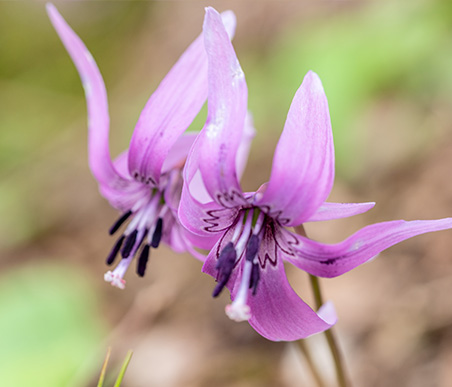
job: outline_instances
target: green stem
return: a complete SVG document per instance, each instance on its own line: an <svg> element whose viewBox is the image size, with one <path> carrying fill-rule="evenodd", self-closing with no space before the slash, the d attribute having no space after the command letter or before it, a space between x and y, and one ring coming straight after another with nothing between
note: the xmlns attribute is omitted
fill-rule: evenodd
<svg viewBox="0 0 452 387"><path fill-rule="evenodd" d="M304 356L309 368L310 368L312 375L318 387L325 387L325 385L312 358L311 354L307 345L305 339L299 339L298 342L299 347Z"/></svg>
<svg viewBox="0 0 452 387"><path fill-rule="evenodd" d="M345 375L345 370L340 351L334 334L332 328L324 332L334 361L338 383L339 387L348 387L347 379ZM316 307L318 310L323 304L323 300L320 287L320 283L318 277L309 274L310 281L314 296Z"/></svg>
<svg viewBox="0 0 452 387"><path fill-rule="evenodd" d="M324 333L334 361L336 372L337 379L339 387L347 387L348 385L347 379L345 373L345 368L343 363L341 354L334 334L332 328L328 329ZM323 299L321 291L319 279L316 276L309 274L310 281L312 289L317 311L323 304ZM302 224L299 226L295 227L295 232L300 235L307 237L306 233Z"/></svg>

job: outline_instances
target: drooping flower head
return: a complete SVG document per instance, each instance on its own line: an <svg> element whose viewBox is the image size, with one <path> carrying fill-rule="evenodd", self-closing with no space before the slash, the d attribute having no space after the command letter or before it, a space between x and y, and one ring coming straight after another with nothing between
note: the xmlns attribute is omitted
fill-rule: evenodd
<svg viewBox="0 0 452 387"><path fill-rule="evenodd" d="M117 287L124 288L125 284L124 275L132 260L137 255L137 274L144 275L151 248L157 248L161 240L178 252L189 250L194 256L201 256L192 248L188 232L177 221L177 212L182 184L181 170L196 133L183 134L200 110L207 97L207 59L201 35L192 43L153 93L143 110L136 125L129 148L112 162L110 155L108 139L109 131L109 118L107 96L104 82L94 59L81 40L68 25L52 4L47 4L47 11L51 21L78 70L85 91L88 113L88 129L89 163L92 173L99 183L101 194L122 214L110 229L110 234L115 233L123 224L128 223L107 258L107 263L111 265L120 251L122 259L115 269L105 274L105 280ZM224 24L230 37L235 29L235 15L228 11L222 14Z"/></svg>
<svg viewBox="0 0 452 387"><path fill-rule="evenodd" d="M244 75L218 13L207 7L203 30L209 65L208 117L205 125L190 151L184 171L184 184L179 210L180 222L190 231L198 235L200 247L205 237L217 240L203 265L203 271L218 280L212 296L216 297L226 287L230 290L232 303L226 307L227 316L238 321L247 320L258 333L271 340L296 340L327 329L337 321L331 305L326 303L317 314L293 291L286 278L283 261L289 262L308 273L323 277L338 276L369 260L384 249L413 236L428 232L452 228L452 218L438 220L405 222L401 220L369 225L338 244L323 244L293 233L288 227L300 227L307 222L342 218L362 213L372 208L374 203L343 204L325 202L333 186L334 174L334 148L327 100L319 77L311 71L306 75L291 104L283 131L275 152L270 180L255 192L244 193L239 184L235 161L247 108L247 88ZM205 190L198 189L201 181Z"/></svg>

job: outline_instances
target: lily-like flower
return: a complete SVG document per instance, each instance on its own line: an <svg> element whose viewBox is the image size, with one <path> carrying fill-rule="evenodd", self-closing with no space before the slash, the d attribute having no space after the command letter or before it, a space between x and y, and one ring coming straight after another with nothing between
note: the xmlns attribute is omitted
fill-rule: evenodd
<svg viewBox="0 0 452 387"><path fill-rule="evenodd" d="M244 75L218 13L213 8L207 8L204 24L204 36L209 65L208 118L188 157L184 171L184 184L179 211L180 222L190 231L200 237L200 245L206 236L217 239L204 264L203 271L218 280L212 296L216 297L226 287L230 290L232 303L226 307L227 316L236 321L248 320L252 327L263 336L271 340L296 340L330 328L337 320L330 304L325 304L317 314L293 291L286 278L283 262L286 261L315 276L336 277L373 258L382 250L413 236L434 231L452 228L452 218L408 222L400 220L366 226L339 244L324 244L294 233L289 227L300 227L307 222L342 218L362 213L373 207L375 203L342 204L325 202L333 186L334 174L334 155L333 140L327 100L319 77L311 71L306 75L292 102L283 131L275 152L270 180L256 192L243 193L237 177L235 158L247 109L247 88ZM198 185L201 180L204 184L204 191L200 191Z"/></svg>
<svg viewBox="0 0 452 387"><path fill-rule="evenodd" d="M137 275L144 276L151 248L157 248L161 240L178 252L189 251L198 258L203 258L192 246L189 233L178 223L177 214L182 185L182 170L187 154L198 133L184 133L200 110L207 97L207 59L201 35L192 43L160 84L143 109L135 128L129 149L112 161L109 149L109 116L106 89L100 72L92 56L81 40L68 25L52 4L47 4L47 11L51 21L78 70L85 92L88 112L89 162L92 173L99 183L100 193L122 214L110 229L111 236L128 221L127 226L115 244L107 259L107 264L111 265L120 251L123 258L115 269L105 274L105 280L118 288L125 288L124 276L135 255L137 255ZM221 15L230 38L235 31L235 16L230 10Z"/></svg>

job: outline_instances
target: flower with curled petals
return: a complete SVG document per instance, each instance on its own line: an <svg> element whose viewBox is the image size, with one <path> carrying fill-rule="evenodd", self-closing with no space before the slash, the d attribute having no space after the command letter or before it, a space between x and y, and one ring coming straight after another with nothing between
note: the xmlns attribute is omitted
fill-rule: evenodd
<svg viewBox="0 0 452 387"><path fill-rule="evenodd" d="M162 240L177 252L189 251L198 258L202 256L192 248L189 233L178 223L177 212L182 185L182 168L189 150L195 138L196 133L184 133L204 104L207 96L207 61L202 36L198 37L188 48L173 67L147 102L136 125L129 148L113 161L110 156L108 140L109 130L109 116L106 89L100 72L92 56L81 40L68 25L52 4L47 4L47 12L52 23L79 72L85 92L88 114L88 130L89 164L92 172L99 184L101 194L122 214L110 229L110 234L115 233L124 223L129 222L108 256L107 264L111 265L120 251L122 259L115 269L105 274L105 280L119 288L125 288L124 276L133 258L137 256L137 275L144 276L151 248L156 248ZM235 15L228 10L222 16L225 27L231 37L235 29Z"/></svg>
<svg viewBox="0 0 452 387"><path fill-rule="evenodd" d="M319 76L309 71L294 97L287 116L286 122L274 155L270 180L256 192L244 193L239 184L235 161L247 108L247 88L245 78L218 13L213 8L207 8L203 30L208 60L208 114L206 123L188 156L184 171L184 184L178 215L183 226L199 236L199 246L206 237L217 240L204 263L203 271L218 280L212 296L216 297L226 287L230 290L232 303L226 307L226 313L232 319L239 321L248 320L252 327L263 336L271 340L296 340L330 328L337 321L331 304L326 304L316 313L289 286L282 263L286 261L315 276L336 277L371 259L381 251L410 237L429 232L452 228L452 218L408 222L400 220L369 225L338 244L324 244L294 233L287 227L300 227L307 222L338 219L362 213L372 208L374 203L341 204L325 202L332 188L334 179L334 147L327 100ZM203 190L198 189L200 181L205 185Z"/></svg>

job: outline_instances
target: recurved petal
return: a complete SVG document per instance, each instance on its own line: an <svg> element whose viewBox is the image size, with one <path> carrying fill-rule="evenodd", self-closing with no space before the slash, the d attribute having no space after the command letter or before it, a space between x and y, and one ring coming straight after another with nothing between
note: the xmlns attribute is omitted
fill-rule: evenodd
<svg viewBox="0 0 452 387"><path fill-rule="evenodd" d="M251 311L252 318L248 321L254 329L263 336L270 340L277 341L291 341L301 339L323 331L330 328L335 324L337 319L329 306L323 313L323 318L315 312L297 295L289 284L284 270L284 266L281 259L279 258L275 267L269 265L262 273L258 288L255 296L250 295L248 301Z"/></svg>
<svg viewBox="0 0 452 387"><path fill-rule="evenodd" d="M307 219L306 222L310 222L331 220L349 217L363 213L371 209L375 206L375 202L357 203L337 203L325 202L318 208L316 212Z"/></svg>
<svg viewBox="0 0 452 387"><path fill-rule="evenodd" d="M125 150L116 157L113 161L113 165L118 174L124 178L131 181L128 169L128 150Z"/></svg>
<svg viewBox="0 0 452 387"><path fill-rule="evenodd" d="M240 180L242 176L246 166L252 141L256 133L254 126L252 114L248 111L246 118L241 141L237 151L236 160L236 168L238 180Z"/></svg>
<svg viewBox="0 0 452 387"><path fill-rule="evenodd" d="M182 134L176 141L168 153L163 164L162 168L161 173L167 172L174 168L178 168L182 169L183 166L192 145L194 141L199 133L197 132L188 132Z"/></svg>
<svg viewBox="0 0 452 387"><path fill-rule="evenodd" d="M190 232L186 229L181 226L184 231L183 237L186 242L187 248L191 255L200 260L204 262L206 258L206 256L195 249L195 247L208 251L210 251L217 242L218 240L218 235L201 236Z"/></svg>
<svg viewBox="0 0 452 387"><path fill-rule="evenodd" d="M225 208L212 201L206 203L202 203L195 199L189 190L188 184L184 184L178 214L179 220L183 226L190 232L203 238L198 240L197 247L203 248L212 247L212 241L217 241L220 237L222 233L226 231L236 218L237 212L236 208ZM206 242L200 245L203 240Z"/></svg>
<svg viewBox="0 0 452 387"><path fill-rule="evenodd" d="M314 334L322 332L330 328L336 323L337 319L327 320L323 318L321 309L318 314L298 296L293 290L288 283L284 273L278 274L273 272L272 275L265 275L260 284L260 289L255 296L250 296L250 305L252 316L248 323L260 334L270 340L275 341L292 341L308 337ZM331 318L330 310L327 314Z"/></svg>
<svg viewBox="0 0 452 387"><path fill-rule="evenodd" d="M198 144L195 138L194 144L190 152L184 168L184 178L189 187L189 191L193 198L202 203L207 203L213 201L213 200L206 188L199 167L199 157ZM241 142L237 151L236 158L236 164L237 176L240 179L245 169L252 141L256 132L253 123L251 114L249 112L246 118L243 132ZM248 196L245 193L245 198Z"/></svg>
<svg viewBox="0 0 452 387"><path fill-rule="evenodd" d="M286 259L299 268L311 274L322 277L335 277L345 273L373 258L382 251L409 238L425 233L452 228L452 217L436 220L423 220L409 221L399 220L374 224L365 227L340 243L334 244L324 244L284 231L285 244L295 253L292 255L284 255Z"/></svg>
<svg viewBox="0 0 452 387"><path fill-rule="evenodd" d="M132 209L135 204L140 201L149 194L149 188L142 184L130 179L127 160L128 155L128 151L126 150L116 157L113 163L115 170L124 180L124 184L118 184L113 187L103 182L99 182L99 190L101 195L109 202L111 206L123 212L127 212L128 210Z"/></svg>
<svg viewBox="0 0 452 387"><path fill-rule="evenodd" d="M205 260L204 264L202 268L202 272L207 274L211 276L216 279L218 279L218 271L216 267L219 258L221 253L225 247L230 242L234 232L234 228L232 228L221 234L220 234L214 246L210 251L208 255ZM233 289L239 280L239 271L237 267L232 272L225 287L232 293Z"/></svg>
<svg viewBox="0 0 452 387"><path fill-rule="evenodd" d="M171 227L169 233L169 237L167 242L170 247L171 247L173 251L181 253L187 251L187 242L184 237L184 229L179 225L175 223L175 224L171 225Z"/></svg>
<svg viewBox="0 0 452 387"><path fill-rule="evenodd" d="M305 77L301 86L296 93L289 110L284 129L275 152L270 180L266 191L258 205L269 206L269 212L278 218L280 223L290 226L299 225L311 217L326 199L331 191L334 179L334 150L332 132L327 100L319 77L310 70Z"/></svg>
<svg viewBox="0 0 452 387"><path fill-rule="evenodd" d="M275 239L267 236L262 242L259 252L259 258L261 262L266 262L261 270L260 281L255 295L249 295L248 300L252 316L249 322L254 329L263 336L270 340L277 341L291 341L301 339L330 328L337 320L331 305L325 306L321 316L314 311L297 295L288 282L284 269L281 250L275 248ZM235 286L233 293L237 291ZM275 254L280 255L275 258Z"/></svg>
<svg viewBox="0 0 452 387"><path fill-rule="evenodd" d="M187 251L195 258L202 262L204 262L206 258L206 256L198 251L191 245L187 244Z"/></svg>
<svg viewBox="0 0 452 387"><path fill-rule="evenodd" d="M244 74L237 59L235 52L218 13L213 8L207 7L203 30L205 45L209 63L208 70L209 93L208 100L208 114L206 123L196 143L197 163L200 169L204 183L211 197L225 207L231 207L243 202L242 193L238 180L236 168L236 155L241 142L247 110L247 88Z"/></svg>
<svg viewBox="0 0 452 387"><path fill-rule="evenodd" d="M92 173L101 184L108 185L111 189L120 188L124 185L125 181L117 172L113 166L110 155L108 139L109 131L109 118L107 96L105 86L102 77L96 64L92 56L81 40L69 26L53 5L49 3L46 6L48 15L53 25L65 47L72 59L77 69L83 84L87 103L88 116L89 156L89 163Z"/></svg>
<svg viewBox="0 0 452 387"><path fill-rule="evenodd" d="M124 186L119 189L115 188L111 188L105 184L99 184L99 190L101 195L109 202L111 206L123 212L125 212L132 209L137 202L139 202L149 194L149 188L139 183L133 181Z"/></svg>
<svg viewBox="0 0 452 387"><path fill-rule="evenodd" d="M131 140L129 156L129 168L131 176L140 181L154 184L158 184L163 164L170 150L178 138L188 127L199 112L207 97L207 61L202 34L190 45L160 84L147 103L140 116ZM235 28L235 15L229 10L223 14L229 35L233 35Z"/></svg>

